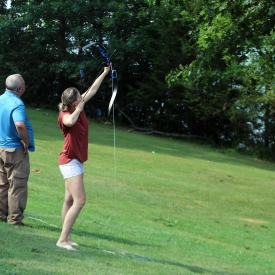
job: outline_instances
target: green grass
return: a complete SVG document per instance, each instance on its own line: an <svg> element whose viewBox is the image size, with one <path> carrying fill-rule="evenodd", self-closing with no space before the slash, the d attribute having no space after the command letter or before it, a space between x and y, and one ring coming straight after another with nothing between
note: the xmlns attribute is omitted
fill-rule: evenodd
<svg viewBox="0 0 275 275"><path fill-rule="evenodd" d="M116 145L114 158L114 131L112 125L98 124L94 121L90 122L89 145L89 159L85 164L85 185L87 196L87 202L73 228L73 237L80 245L77 252L65 251L55 246L61 230L61 210L64 193L64 183L57 164L57 159L63 144L63 137L57 125L57 112L45 110L28 109L28 114L35 131L36 152L30 154L32 172L29 181L29 197L24 221L33 227L16 227L0 222L0 275L89 274L142 274L157 275L161 274L248 275L275 274L274 266L275 256L275 224L274 209L275 179L274 164L240 155L228 150L218 150L198 144L128 132L126 128L116 127L115 132Z"/></svg>

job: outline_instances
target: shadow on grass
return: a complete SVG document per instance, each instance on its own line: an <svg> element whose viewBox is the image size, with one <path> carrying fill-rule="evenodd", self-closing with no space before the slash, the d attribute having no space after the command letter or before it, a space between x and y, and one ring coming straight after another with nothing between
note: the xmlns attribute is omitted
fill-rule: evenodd
<svg viewBox="0 0 275 275"><path fill-rule="evenodd" d="M77 259L84 261L90 258L89 250L93 250L99 254L106 254L110 257L128 258L130 260L134 260L178 267L184 270L197 274L228 275L228 273L220 271L212 271L208 269L192 265L174 261L166 260L120 251L112 250L84 245L84 246L81 245L86 251L74 253L55 247L55 240L51 237L39 236L38 233L41 229L54 232L60 232L59 228L48 226L38 226L34 224L32 228L13 227L5 224L4 226L0 225L0 232L1 236L0 241L1 250L0 255L0 267L1 274L49 274L50 270L49 267L53 264L52 260L58 256L60 261L67 263L69 258L72 260ZM74 232L74 234L84 235L97 238L101 238L114 241L117 241L117 238L96 234L81 232ZM42 266L38 265L29 267L19 265L20 261L27 262L31 260L34 261L43 262ZM132 245L136 245L137 243L128 241L125 239L119 239L120 242ZM242 275L239 273L230 273L230 275ZM65 274L62 272L57 272L54 274ZM10 262L14 262L11 267ZM103 259L107 259L105 255Z"/></svg>
<svg viewBox="0 0 275 275"><path fill-rule="evenodd" d="M148 257L137 255L132 255L132 258L135 259L143 261L147 261L154 262L158 263L171 265L181 267L195 273L201 274L206 273L218 275L224 275L227 273L219 272L215 272L199 267L189 265L177 262L170 261L157 259L155 258Z"/></svg>
<svg viewBox="0 0 275 275"><path fill-rule="evenodd" d="M110 255L117 256L123 258L127 258L140 261L146 262L161 263L159 264L169 265L182 268L187 270L193 273L200 274L224 275L229 275L229 273L228 272L218 271L211 271L211 270L196 266L192 265L184 264L185 263L176 262L149 257L136 254L133 254L125 252L100 249L101 248L94 248L97 252L104 253ZM230 275L241 275L241 273L232 273L231 271Z"/></svg>
<svg viewBox="0 0 275 275"><path fill-rule="evenodd" d="M91 248L99 253L102 253L123 258L128 258L134 260L164 264L182 268L194 273L199 274L227 275L229 274L225 272L218 272L207 269L200 267L189 265L183 263L160 259L155 258L136 254L132 254L124 251L108 250L101 248L92 247L88 245L82 245L80 246L86 249L91 249ZM135 246L143 246L147 244L130 241L124 238L119 238L112 236L105 235L96 233L91 233L83 231L78 231L72 230L72 233L79 236L87 237L115 242L128 245ZM44 225L36 225L35 228L39 229L48 230L54 232L60 232L60 228ZM234 275L234 273L230 273L230 275ZM237 275L242 275L238 273Z"/></svg>
<svg viewBox="0 0 275 275"><path fill-rule="evenodd" d="M136 242L128 240L124 238L119 238L114 236L110 236L102 234L96 233L91 233L83 231L78 231L72 230L71 233L76 235L84 237L88 237L97 239L104 240L112 242L115 242L127 245L134 246L143 246L148 244ZM48 225L35 225L35 228L38 229L48 230L48 231L61 233L61 228L56 227Z"/></svg>
<svg viewBox="0 0 275 275"><path fill-rule="evenodd" d="M77 259L81 260L83 256L78 253L69 253L65 249L61 249L55 246L56 239L51 236L40 236L39 230L32 225L29 227L15 226L2 223L0 225L0 275L34 275L38 274L43 275L53 274L50 267L54 262L57 256L64 261L68 261L67 258L71 258L72 260ZM38 263L40 264L30 264L30 262ZM58 272L56 274L64 274Z"/></svg>

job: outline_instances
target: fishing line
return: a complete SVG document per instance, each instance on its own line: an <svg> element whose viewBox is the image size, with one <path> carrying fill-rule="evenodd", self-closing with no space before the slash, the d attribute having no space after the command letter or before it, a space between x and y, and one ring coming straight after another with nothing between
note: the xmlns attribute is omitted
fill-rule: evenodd
<svg viewBox="0 0 275 275"><path fill-rule="evenodd" d="M114 139L113 137L114 143L114 186L115 200L115 204L114 208L115 214L115 220L116 218L116 210L117 194L117 175L116 171L117 173L116 160L116 129L115 124L114 107L114 103L113 105L113 133ZM112 82L112 92L113 90L113 80Z"/></svg>
<svg viewBox="0 0 275 275"><path fill-rule="evenodd" d="M115 52L116 52L116 48L109 57L105 50L104 46L95 42L92 42L81 48L83 51L92 45L98 44L99 49L101 54L106 60L107 61L102 63L103 67L98 74L95 79L96 80L102 72L106 66L110 66L110 72L111 80L112 96L109 105L108 111L108 115L110 115L110 111L112 106L113 108L113 114L112 119L113 125L114 155L114 216L116 220L117 197L117 177L116 156L116 131L115 124L114 105L114 101L116 96L117 90L117 76L116 71L112 69L111 59ZM93 85L93 83L83 95L82 98L83 102L84 101L85 97L92 86ZM84 76L84 72L80 70L81 76L85 77ZM114 82L115 80L115 84L114 86Z"/></svg>
<svg viewBox="0 0 275 275"><path fill-rule="evenodd" d="M158 234L173 235L174 233L170 231L150 229L136 226L128 227L130 226L125 226L125 224L121 225L113 223L107 223L96 221L88 221L87 219L86 223L91 224L89 223L94 223L102 226L108 228L106 227L113 228L119 228L120 230L124 230L130 232L139 232L139 233L143 232L143 234ZM47 221L25 214L25 218L29 218L30 219L47 225L51 227L56 227L54 228L62 229L62 227L47 222ZM89 234L80 233L76 230L71 229L71 233L75 234L79 236L83 236L84 237L89 236L93 233ZM52 215L48 215L40 214L35 216L52 217ZM60 217L57 218L60 219Z"/></svg>
<svg viewBox="0 0 275 275"><path fill-rule="evenodd" d="M103 67L99 72L96 77L94 81L86 91L84 94L83 98L82 99L84 102L84 99L87 93L94 83L99 76L100 76L104 69L104 67L109 66L110 66L110 63L108 66L107 62L106 65L103 61ZM83 78L84 78L84 71L82 70L80 70L80 74L82 77ZM109 60L111 61L111 59L113 55L116 51L116 49L115 49L110 56ZM113 90L113 77L112 79L112 92ZM94 43L93 44L89 44L85 47L87 48L87 46L93 45ZM84 48L84 47L82 48L83 50ZM81 80L83 81L85 80Z"/></svg>
<svg viewBox="0 0 275 275"><path fill-rule="evenodd" d="M133 254L126 251L114 250L109 250L105 249L100 246L100 241L101 239L97 237L94 237L98 242L98 246L97 249L91 247L91 249L100 251L104 253L111 254L118 257L127 258L144 261L153 261L163 263L167 262L165 260L161 260L138 254ZM26 215L26 218L40 222L59 229L63 229L57 226L46 222L46 221L36 218ZM86 237L93 237L89 234L82 234L72 230L71 233L73 233L79 236ZM169 231L169 235L171 234ZM177 264L179 263L174 263Z"/></svg>

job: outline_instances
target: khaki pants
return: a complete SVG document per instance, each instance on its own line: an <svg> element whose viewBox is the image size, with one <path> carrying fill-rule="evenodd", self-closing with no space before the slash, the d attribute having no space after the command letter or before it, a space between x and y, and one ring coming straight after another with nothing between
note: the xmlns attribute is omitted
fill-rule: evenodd
<svg viewBox="0 0 275 275"><path fill-rule="evenodd" d="M24 217L23 213L26 207L27 201L28 192L28 188L27 183L30 172L30 168L29 157L28 153L24 154L23 149L0 148L0 220L5 221L11 224L21 224ZM8 211L10 215L8 217Z"/></svg>

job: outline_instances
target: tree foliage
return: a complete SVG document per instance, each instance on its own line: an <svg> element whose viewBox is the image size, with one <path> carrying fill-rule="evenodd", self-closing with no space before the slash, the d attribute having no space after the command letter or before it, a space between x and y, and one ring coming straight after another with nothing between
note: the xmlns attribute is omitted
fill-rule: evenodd
<svg viewBox="0 0 275 275"><path fill-rule="evenodd" d="M274 76L275 4L266 0L231 0L210 0L179 1L171 0L145 1L130 0L108 1L69 0L54 1L49 0L28 0L24 1L11 1L11 7L7 8L7 1L0 1L0 36L0 78L3 84L7 75L17 72L22 74L26 80L28 91L24 96L26 103L34 106L51 105L55 109L63 90L70 86L77 86L82 92L90 86L101 69L103 60L95 46L83 51L82 47L91 41L99 41L105 45L109 53L113 53L112 59L113 67L118 71L119 89L116 101L117 119L122 123L153 131L203 137L213 141L231 146L242 146L246 148L261 148L273 152L274 142ZM91 117L96 115L96 109L100 108L107 119L107 106L111 96L111 80L105 80L102 89L86 107ZM85 77L81 79L79 75L80 68L85 71Z"/></svg>
<svg viewBox="0 0 275 275"><path fill-rule="evenodd" d="M274 127L274 72L273 54L274 48L274 20L275 5L267 1L204 1L202 8L198 17L197 26L198 30L196 50L196 58L188 64L181 64L177 69L172 71L167 78L170 85L181 85L190 91L187 95L188 105L195 102L193 112L196 116L197 123L201 125L200 129L207 128L207 135L213 135L216 141L225 141L232 145L241 143L247 147L259 145L267 147L267 150L272 150L274 141L272 134Z"/></svg>

